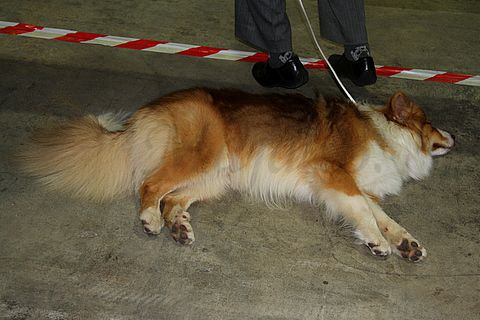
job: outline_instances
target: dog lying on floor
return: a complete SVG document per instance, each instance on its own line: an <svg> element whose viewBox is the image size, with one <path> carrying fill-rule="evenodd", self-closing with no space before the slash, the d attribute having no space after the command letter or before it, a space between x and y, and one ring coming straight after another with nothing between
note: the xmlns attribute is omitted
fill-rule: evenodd
<svg viewBox="0 0 480 320"><path fill-rule="evenodd" d="M195 88L172 93L140 109L127 119L121 115L88 116L80 119L69 121L57 128L40 130L33 134L33 143L20 153L20 162L24 172L37 177L48 186L88 199L105 200L129 191L138 190L141 202L139 215L146 233L158 234L164 225L169 228L174 239L183 244L190 244L195 240L188 208L193 202L220 196L229 189L238 190L273 204L286 197L315 204L324 203L330 215L341 218L355 229L354 235L378 257L394 253L413 262L426 258L426 250L415 238L386 214L377 203L386 195L398 193L404 181L411 178L417 180L428 176L432 165L432 157L446 154L454 145L454 136L432 126L421 109L402 92L395 93L385 106L377 107L366 104L354 104L338 98L323 98L311 99L298 94L251 94L236 90Z"/></svg>

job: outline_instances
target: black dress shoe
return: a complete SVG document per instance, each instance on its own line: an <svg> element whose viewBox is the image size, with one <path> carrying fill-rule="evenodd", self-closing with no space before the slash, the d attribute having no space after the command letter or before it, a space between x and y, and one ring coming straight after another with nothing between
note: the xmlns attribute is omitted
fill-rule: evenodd
<svg viewBox="0 0 480 320"><path fill-rule="evenodd" d="M292 56L285 64L278 68L273 68L269 66L268 62L258 62L253 65L252 72L253 76L259 84L265 87L281 87L289 89L294 89L300 87L308 81L308 73L299 59L298 56Z"/></svg>
<svg viewBox="0 0 480 320"><path fill-rule="evenodd" d="M346 59L344 55L331 55L328 60L332 66L339 77L345 77L351 80L355 85L360 86L370 85L375 83L377 79L374 62L372 57L367 57L361 58L356 61L351 61Z"/></svg>

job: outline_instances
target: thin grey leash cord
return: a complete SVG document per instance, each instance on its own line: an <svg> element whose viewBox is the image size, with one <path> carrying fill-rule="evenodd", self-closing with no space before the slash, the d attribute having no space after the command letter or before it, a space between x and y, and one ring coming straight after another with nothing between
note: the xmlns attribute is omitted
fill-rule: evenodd
<svg viewBox="0 0 480 320"><path fill-rule="evenodd" d="M298 0L298 2L306 20L308 28L316 46L335 78L341 88L347 96L352 102L356 104L356 102L345 87L337 75L335 71L325 55L318 42L315 35L309 19L303 3L302 0Z"/></svg>

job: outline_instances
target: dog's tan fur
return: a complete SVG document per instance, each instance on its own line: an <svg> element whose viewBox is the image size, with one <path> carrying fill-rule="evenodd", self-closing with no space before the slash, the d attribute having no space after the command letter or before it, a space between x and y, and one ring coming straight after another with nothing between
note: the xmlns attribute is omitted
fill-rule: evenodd
<svg viewBox="0 0 480 320"><path fill-rule="evenodd" d="M275 204L288 197L315 203L324 202L332 215L342 217L356 229L355 235L377 255L387 255L392 251L412 261L418 261L426 257L426 251L409 233L386 215L377 203L384 195L398 192L402 182L408 178L420 179L429 173L432 155L447 153L453 146L453 139L451 135L430 125L421 109L402 93L395 93L385 107L378 108L363 104L356 105L337 98L320 98L313 100L297 94L282 95L276 94L256 95L234 90L219 90L198 88L172 93L140 109L125 122L117 120L114 116L88 117L68 122L61 127L37 132L33 137L35 143L20 154L23 170L38 177L47 185L86 198L105 200L130 190L138 189L141 199L140 217L147 233L158 233L164 224L170 228L175 239L183 243L191 243L194 239L189 215L186 211L192 202L219 196L229 189L237 189ZM162 199L165 205L162 213L159 208Z"/></svg>

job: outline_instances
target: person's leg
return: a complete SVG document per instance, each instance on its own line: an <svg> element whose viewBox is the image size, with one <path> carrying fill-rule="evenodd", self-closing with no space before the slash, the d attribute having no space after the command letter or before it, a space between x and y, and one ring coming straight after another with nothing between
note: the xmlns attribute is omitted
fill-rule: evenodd
<svg viewBox="0 0 480 320"><path fill-rule="evenodd" d="M368 38L365 23L364 0L318 0L318 4L320 23L321 36L332 41L346 45L368 44Z"/></svg>
<svg viewBox="0 0 480 320"><path fill-rule="evenodd" d="M268 62L259 62L255 64L252 70L252 74L259 84L266 87L274 87L295 88L300 86L308 81L308 74L296 55L293 52L292 47L290 23L286 11L286 7L285 0L235 0L235 33L237 37L268 53L269 57Z"/></svg>
<svg viewBox="0 0 480 320"><path fill-rule="evenodd" d="M318 0L318 5L320 21L321 35L327 39L344 45L344 51L343 55L333 55L329 59L337 73L352 80L355 84L360 86L372 84L376 82L376 77L374 63L370 54L365 19L364 0Z"/></svg>
<svg viewBox="0 0 480 320"><path fill-rule="evenodd" d="M285 0L235 0L235 35L239 38L266 52L274 52L279 53L288 51L292 51L291 31L290 24L286 11Z"/></svg>

